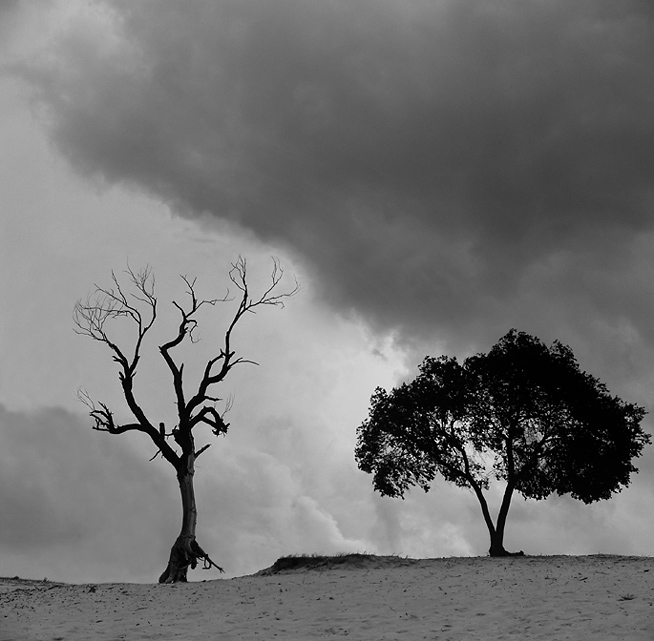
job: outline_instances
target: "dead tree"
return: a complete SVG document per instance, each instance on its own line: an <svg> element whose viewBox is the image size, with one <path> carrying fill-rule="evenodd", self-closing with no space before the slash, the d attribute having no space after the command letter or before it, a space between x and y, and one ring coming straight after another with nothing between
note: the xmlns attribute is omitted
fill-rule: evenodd
<svg viewBox="0 0 654 641"><path fill-rule="evenodd" d="M183 304L171 301L180 316L177 330L170 340L159 345L158 349L171 375L178 423L168 432L163 423L148 416L135 396L134 384L145 338L158 319L158 301L155 295L155 278L149 266L137 273L128 267L125 273L129 282L127 291L112 271L112 286L105 288L96 285L94 291L87 299L76 303L73 315L76 332L106 345L118 367L118 377L127 406L132 416L131 422L116 422L113 413L105 403L95 403L86 391L80 390L79 397L88 406L95 430L116 434L137 431L148 435L157 449L153 458L160 455L175 468L182 501L182 523L180 533L172 547L167 567L159 578L159 583L186 582L189 567L194 569L201 560L205 569L213 567L223 571L200 546L196 540L197 509L193 483L196 459L209 448L210 442L196 450L194 429L201 425L208 426L216 436L226 434L229 424L223 419L229 407L229 400L221 412L216 408L220 400L213 391L236 365L255 362L236 355L232 345L232 333L242 317L264 306L283 306L284 300L298 292L297 280L292 290L280 293L279 286L284 273L277 260L273 260L270 285L262 294L253 297L248 287L246 260L240 256L229 272L229 278L237 291L235 295L216 299L198 299L196 292L196 280L182 276L188 297ZM184 365L173 357L175 349L185 342L196 343L197 312L204 306L234 302L236 309L222 338L222 343L207 361L194 393L188 395L184 383ZM116 344L108 332L109 320L126 319L137 327L135 340L127 349Z"/></svg>

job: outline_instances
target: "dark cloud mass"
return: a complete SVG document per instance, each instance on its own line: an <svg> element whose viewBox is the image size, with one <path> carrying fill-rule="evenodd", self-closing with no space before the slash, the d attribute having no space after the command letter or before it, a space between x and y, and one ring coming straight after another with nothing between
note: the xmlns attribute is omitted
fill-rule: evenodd
<svg viewBox="0 0 654 641"><path fill-rule="evenodd" d="M612 326L624 315L642 333L651 331L632 317L633 309L608 305L615 294L623 294L636 235L651 232L654 134L653 24L650 6L641 2L580 1L356 2L225 0L218 2L112 2L116 40L99 46L96 38L77 31L69 34L47 66L28 72L41 91L56 142L79 170L149 190L188 216L208 215L229 219L291 249L308 262L332 303L362 314L378 329L402 329L404 338L437 336L456 347L485 347L513 324L527 324L547 334L548 323L532 306L534 287L542 308L558 315L565 339L587 333L589 319L601 313ZM612 254L622 256L612 281L589 282L589 274L603 274ZM582 297L573 311L567 303L578 295Z"/></svg>

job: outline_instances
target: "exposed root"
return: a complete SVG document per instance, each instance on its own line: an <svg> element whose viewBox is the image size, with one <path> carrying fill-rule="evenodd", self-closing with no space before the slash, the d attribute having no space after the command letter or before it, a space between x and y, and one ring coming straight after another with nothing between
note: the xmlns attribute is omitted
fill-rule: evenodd
<svg viewBox="0 0 654 641"><path fill-rule="evenodd" d="M166 569L159 578L159 583L164 583L187 582L187 576L188 568L195 569L199 560L203 560L203 569L209 569L214 566L222 573L224 572L223 568L214 563L209 556L199 545L193 535L180 535L175 542L171 549L168 565Z"/></svg>
<svg viewBox="0 0 654 641"><path fill-rule="evenodd" d="M493 548L489 549L489 555L492 557L497 557L518 556L524 556L524 551L512 552L506 551L503 547L499 549Z"/></svg>

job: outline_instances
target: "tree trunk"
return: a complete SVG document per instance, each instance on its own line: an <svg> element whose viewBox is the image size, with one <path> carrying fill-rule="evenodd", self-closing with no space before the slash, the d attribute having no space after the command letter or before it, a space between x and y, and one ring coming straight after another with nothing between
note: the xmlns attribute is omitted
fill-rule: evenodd
<svg viewBox="0 0 654 641"><path fill-rule="evenodd" d="M491 529L489 527L491 546L490 544L489 555L493 557L514 556L523 556L524 552L520 551L515 553L508 552L503 546L504 530L514 488L512 483L508 483L505 491L498 515L495 527Z"/></svg>
<svg viewBox="0 0 654 641"><path fill-rule="evenodd" d="M503 546L504 530L514 488L513 483L507 484L500 509L498 515L496 524L494 525L487 502L480 485L471 478L468 478L470 484L480 504L481 510L490 535L490 544L489 555L493 557L514 556L521 556L525 554L521 551L516 553L507 552Z"/></svg>
<svg viewBox="0 0 654 641"><path fill-rule="evenodd" d="M223 570L214 564L209 557L202 549L196 541L197 512L193 482L195 454L191 454L186 457L186 462L179 466L177 477L182 500L182 524L180 533L171 549L168 565L166 569L159 578L159 583L186 582L189 565L193 570L197 565L199 559L203 559L205 567L215 566L222 572Z"/></svg>
<svg viewBox="0 0 654 641"><path fill-rule="evenodd" d="M508 556L511 554L507 551L506 551L503 545L503 531L498 532L495 528L490 534L490 543L489 556L494 557Z"/></svg>
<svg viewBox="0 0 654 641"><path fill-rule="evenodd" d="M497 530L491 534L491 546L489 550L489 555L492 557L521 556L525 556L523 551L515 552L510 552L505 549L503 545L503 532L498 532Z"/></svg>

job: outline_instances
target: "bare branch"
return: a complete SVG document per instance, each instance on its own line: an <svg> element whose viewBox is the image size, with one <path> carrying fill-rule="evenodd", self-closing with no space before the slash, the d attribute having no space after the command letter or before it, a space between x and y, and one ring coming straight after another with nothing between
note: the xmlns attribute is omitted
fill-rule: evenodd
<svg viewBox="0 0 654 641"><path fill-rule="evenodd" d="M89 413L94 422L93 429L118 434L134 430L148 434L165 458L175 465L180 461L178 456L148 419L134 395L133 386L144 338L152 327L157 317L157 299L155 293L155 278L149 265L137 273L128 265L125 273L133 291L127 294L115 273L111 273L112 287L101 287L96 284L94 292L84 301L78 301L74 307L73 317L76 333L87 336L106 345L113 353L113 359L120 367L118 375L127 404L136 421L132 423L116 424L112 412L104 403L95 404L86 391L77 394L89 409ZM128 351L119 346L109 335L106 330L107 321L124 318L133 323L136 328L136 338Z"/></svg>
<svg viewBox="0 0 654 641"><path fill-rule="evenodd" d="M145 305L146 309L145 317L136 305L131 303L124 291L114 271L111 275L113 287L105 288L96 285L93 293L87 297L86 301L78 300L73 310L74 332L87 336L108 346L114 354L114 359L122 367L122 376L129 378L134 376L139 358L142 341L156 320L157 310L157 300L155 294L155 281L151 268L147 266L139 272L135 272L128 266L126 273L136 292L129 296L136 301ZM125 317L133 322L137 329L137 336L132 352L131 357L110 338L105 329L106 321Z"/></svg>
<svg viewBox="0 0 654 641"><path fill-rule="evenodd" d="M151 423L134 397L134 380L144 338L157 319L158 303L155 293L155 279L150 267L135 272L129 265L124 272L130 284L130 289L123 285L115 273L111 273L111 287L96 286L93 293L84 301L78 301L73 312L76 331L108 346L120 368L118 375L128 406L136 421L117 425L110 409L102 403L96 405L86 392L80 392L80 398L87 406L94 423L93 429L116 434L131 430L137 430L148 434L164 457L176 466L180 464L180 457L167 441L171 435L184 454L194 453L192 429L201 423L208 425L216 435L225 434L229 425L214 406L221 400L211 389L223 381L234 366L245 363L258 364L254 360L238 356L231 347L232 332L245 313L255 313L260 306L283 306L284 300L296 294L299 289L297 282L288 291L281 291L280 286L284 273L278 260L274 258L268 286L259 295L253 295L248 284L248 270L246 260L240 256L232 265L228 275L237 292L236 307L223 336L222 346L207 362L193 398L187 401L184 388L184 364L176 361L173 355L173 350L187 339L192 343L198 342L194 332L198 326L198 311L204 307L234 300L228 290L222 298L202 299L197 295L197 279L184 275L180 276L185 286L185 296L183 300L171 302L179 315L177 328L170 340L159 345L159 350L172 376L178 417L177 426L169 435L161 425ZM113 340L108 332L107 321L124 318L136 326L136 339L131 347L124 349ZM229 398L225 412L229 410L234 399Z"/></svg>
<svg viewBox="0 0 654 641"><path fill-rule="evenodd" d="M228 431L229 423L225 422L223 417L213 406L203 406L197 414L189 420L189 430L192 430L197 424L202 423L209 425L212 429L213 433L217 436L224 434Z"/></svg>
<svg viewBox="0 0 654 641"><path fill-rule="evenodd" d="M196 451L194 455L196 459L205 451L211 446L211 443L208 443L197 451Z"/></svg>
<svg viewBox="0 0 654 641"><path fill-rule="evenodd" d="M223 381L229 372L235 365L247 363L258 364L254 361L241 357L234 359L235 353L231 348L231 340L233 331L240 320L246 313L254 313L259 306L272 306L283 307L284 299L294 296L299 290L299 285L296 278L293 288L288 291L275 293L284 275L278 259L273 258L273 267L271 273L269 286L257 297L252 297L247 280L247 261L240 255L229 272L229 279L241 293L239 303L230 323L224 335L222 347L217 355L208 361L196 395L189 402L187 408L190 413L211 398L208 394L209 388ZM219 364L219 369L213 370Z"/></svg>
<svg viewBox="0 0 654 641"><path fill-rule="evenodd" d="M214 567L219 570L220 573L224 573L225 571L222 567L218 566L209 556L205 554L205 556L201 557L199 557L203 559L203 568L201 569L206 570L211 569L211 567Z"/></svg>
<svg viewBox="0 0 654 641"><path fill-rule="evenodd" d="M92 399L86 389L80 387L77 391L77 397L80 402L87 406L90 411L95 409L94 403Z"/></svg>
<svg viewBox="0 0 654 641"><path fill-rule="evenodd" d="M222 414L223 419L226 414L230 412L233 407L234 401L234 396L235 395L231 394L230 395L227 399L225 405L225 407Z"/></svg>
<svg viewBox="0 0 654 641"><path fill-rule="evenodd" d="M113 415L106 404L101 402L95 403L86 390L80 388L77 392L78 399L89 408L89 414L94 421L93 429L99 431L104 431L113 434L120 434L129 431L135 430L145 432L143 426L137 423L129 423L121 425L117 425L114 420Z"/></svg>
<svg viewBox="0 0 654 641"><path fill-rule="evenodd" d="M195 316L202 306L207 305L213 306L217 303L229 300L228 292L223 298L207 299L198 299L195 287L197 279L191 279L184 275L180 275L186 286L186 293L190 299L190 305L184 306L176 301L171 301L179 313L181 318L178 326L177 333L172 339L159 347L160 352L172 374L180 424L183 424L185 418L189 413L186 408L185 396L183 386L183 364L178 365L171 355L171 350L181 344L187 336L192 343L197 342L193 334L198 324Z"/></svg>
<svg viewBox="0 0 654 641"><path fill-rule="evenodd" d="M247 280L247 264L245 259L240 255L236 262L232 264L232 268L229 273L230 280L243 294L241 305L243 309L243 313L254 310L254 308L263 305L271 305L283 307L284 303L283 299L292 297L301 289L295 277L295 285L290 291L277 294L272 294L281 281L284 275L284 271L281 267L278 259L273 257L273 266L270 279L271 281L270 286L256 299L250 298Z"/></svg>

